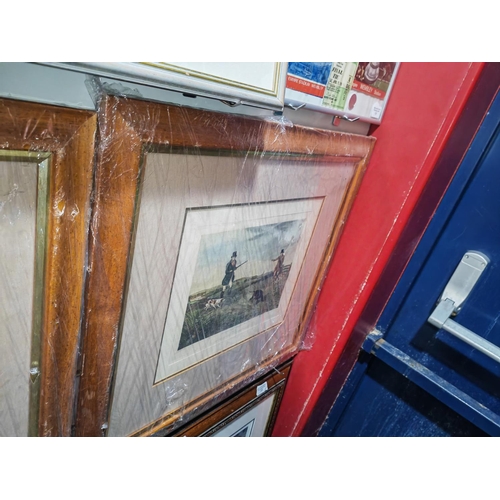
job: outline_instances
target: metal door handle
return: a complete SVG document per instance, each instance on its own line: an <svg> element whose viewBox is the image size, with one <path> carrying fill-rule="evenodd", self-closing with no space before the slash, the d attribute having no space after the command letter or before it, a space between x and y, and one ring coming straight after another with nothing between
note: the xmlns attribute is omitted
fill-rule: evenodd
<svg viewBox="0 0 500 500"><path fill-rule="evenodd" d="M500 363L500 348L451 319L450 317L458 314L463 303L468 296L489 262L488 258L479 252L471 251L465 254L450 280L441 296L437 306L428 319L429 323L450 333L496 361Z"/></svg>
<svg viewBox="0 0 500 500"><path fill-rule="evenodd" d="M441 301L428 319L431 324L448 332L500 363L500 348L471 331L450 318L455 309L454 301L447 299Z"/></svg>

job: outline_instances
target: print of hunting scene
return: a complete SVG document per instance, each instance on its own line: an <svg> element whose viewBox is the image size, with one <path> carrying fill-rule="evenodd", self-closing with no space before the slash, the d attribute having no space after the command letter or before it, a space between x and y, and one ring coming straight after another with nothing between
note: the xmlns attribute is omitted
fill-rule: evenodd
<svg viewBox="0 0 500 500"><path fill-rule="evenodd" d="M304 220L292 220L278 223L239 229L216 234L202 235L186 310L178 350L215 335L278 307L290 270L304 224Z"/></svg>

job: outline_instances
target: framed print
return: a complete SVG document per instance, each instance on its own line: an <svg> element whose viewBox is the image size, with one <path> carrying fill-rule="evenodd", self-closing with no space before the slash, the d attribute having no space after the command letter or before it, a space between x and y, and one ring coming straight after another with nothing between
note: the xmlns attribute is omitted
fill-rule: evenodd
<svg viewBox="0 0 500 500"><path fill-rule="evenodd" d="M270 394L257 403L251 408L248 409L232 422L228 422L221 428L212 434L207 434L207 436L216 437L264 437L266 432L274 403L276 395Z"/></svg>
<svg viewBox="0 0 500 500"><path fill-rule="evenodd" d="M326 269L373 146L375 139L286 125L280 121L266 121L107 96L100 112L101 139L96 178L96 195L89 260L90 270L87 289L84 340L85 372L81 379L77 431L80 435L150 435L173 422L196 417L296 353Z"/></svg>
<svg viewBox="0 0 500 500"><path fill-rule="evenodd" d="M157 383L282 322L286 313L322 203L320 199L309 199L194 210L187 210L184 227L159 356L155 379ZM232 220L231 229L227 230L227 220Z"/></svg>
<svg viewBox="0 0 500 500"><path fill-rule="evenodd" d="M262 377L217 407L182 427L170 436L175 437L261 437L270 436L292 365L291 361L279 367L274 369L268 374ZM167 435L164 429L157 432L156 436Z"/></svg>
<svg viewBox="0 0 500 500"><path fill-rule="evenodd" d="M243 104L263 108L283 110L287 67L287 63L281 62L130 62L52 62L43 64L76 71L142 84L218 99L233 105Z"/></svg>
<svg viewBox="0 0 500 500"><path fill-rule="evenodd" d="M67 436L71 434L78 366L79 337L82 306L96 123L96 117L93 113L0 98L0 436Z"/></svg>

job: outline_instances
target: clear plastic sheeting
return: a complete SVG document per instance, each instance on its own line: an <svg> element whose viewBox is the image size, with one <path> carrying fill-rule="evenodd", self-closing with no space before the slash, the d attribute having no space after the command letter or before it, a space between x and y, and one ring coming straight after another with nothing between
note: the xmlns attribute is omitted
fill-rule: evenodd
<svg viewBox="0 0 500 500"><path fill-rule="evenodd" d="M23 390L14 390L17 400L0 392L0 418L9 425L29 425L14 414L17 409L44 435L117 436L167 434L202 413L312 345L313 335L302 341L325 274L375 141L371 138L295 126L283 118L262 120L106 95L104 89L98 99L98 135L67 136L66 150L53 152L54 158L71 160L72 170L65 172L57 161L51 165L47 194L46 246L42 252L34 243L40 194L36 184L36 162L29 187L12 177L10 162L0 161L1 297L2 316L1 353L23 351L17 358L6 356L16 367L1 366L2 388L13 379ZM40 339L40 398L30 396L29 370L33 368L33 338ZM31 336L25 319L37 308L42 312L37 337ZM42 281L34 277L38 263L45 261ZM51 301L51 283L65 288ZM23 434L4 425L4 434ZM37 300L35 283L42 287ZM20 267L9 265L17 257ZM41 135L55 133L48 127ZM46 261L34 258L37 251Z"/></svg>
<svg viewBox="0 0 500 500"><path fill-rule="evenodd" d="M0 436L66 436L71 434L77 390L77 371L88 231L96 120L93 113L0 98Z"/></svg>
<svg viewBox="0 0 500 500"><path fill-rule="evenodd" d="M112 338L113 364L99 380L108 383L111 391L108 402L102 405L101 419L106 419L107 436L149 435L161 429L174 429L296 354L337 238L373 144L374 139L297 127L282 119L259 120L108 96L102 101L99 116L102 130L96 174L96 194L89 261L91 270L88 287L86 370L95 370L88 362L105 356L96 347ZM91 392L97 381L82 385L80 395L81 413L90 410Z"/></svg>
<svg viewBox="0 0 500 500"><path fill-rule="evenodd" d="M27 434L29 411L29 386L31 323L31 313L33 301L33 285L35 277L35 245L36 223L37 176L37 164L3 159L0 152L0 326L1 330L0 341L0 435L9 436L22 436Z"/></svg>
<svg viewBox="0 0 500 500"><path fill-rule="evenodd" d="M120 435L128 432L121 427L135 416L137 427L145 408L151 408L151 421L156 420L168 408L186 405L193 396L199 396L244 373L251 366L276 357L291 346L328 238L329 231L313 232L316 226L325 228L326 220L320 216L327 192L321 187L335 184L335 192L327 207L330 214L338 211L346 187L353 174L353 166L337 166L334 172L309 163L306 167L287 159L244 158L244 166L238 157L151 153L146 157L134 251L123 324L120 356L109 433ZM145 405L140 408L134 402L142 397ZM130 365L139 356L141 360L133 370ZM147 337L136 336L136 332L148 332ZM130 392L136 386L137 394Z"/></svg>

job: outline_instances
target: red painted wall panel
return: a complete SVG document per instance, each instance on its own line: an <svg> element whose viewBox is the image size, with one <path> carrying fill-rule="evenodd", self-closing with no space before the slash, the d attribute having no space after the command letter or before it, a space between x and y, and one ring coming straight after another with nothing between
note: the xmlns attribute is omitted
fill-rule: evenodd
<svg viewBox="0 0 500 500"><path fill-rule="evenodd" d="M373 134L378 139L375 149L334 257L308 330L306 345L312 345L311 349L301 351L296 357L274 429L273 436L299 436L348 338L362 311L421 192L482 68L483 63L402 63L382 123Z"/></svg>

